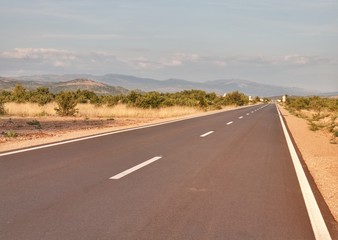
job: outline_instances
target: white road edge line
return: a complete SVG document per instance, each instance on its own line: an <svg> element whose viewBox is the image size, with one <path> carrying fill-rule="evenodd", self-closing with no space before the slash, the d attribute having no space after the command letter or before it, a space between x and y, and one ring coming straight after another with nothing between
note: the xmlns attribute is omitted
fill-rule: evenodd
<svg viewBox="0 0 338 240"><path fill-rule="evenodd" d="M240 116L239 119L242 119L243 117L244 116Z"/></svg>
<svg viewBox="0 0 338 240"><path fill-rule="evenodd" d="M227 125L229 125L233 123L233 121L231 121L226 124Z"/></svg>
<svg viewBox="0 0 338 240"><path fill-rule="evenodd" d="M142 163L135 166L120 173L116 175L109 178L109 179L113 180L117 180L122 178L123 177L148 165L162 158L162 156L156 156L158 157L154 157Z"/></svg>
<svg viewBox="0 0 338 240"><path fill-rule="evenodd" d="M199 136L201 137L205 137L213 133L214 133L214 131L210 131L206 133L205 133Z"/></svg>
<svg viewBox="0 0 338 240"><path fill-rule="evenodd" d="M296 173L300 186L307 210L312 227L316 240L331 240L331 237L317 203L301 164L297 154L285 125L282 116L276 104L276 107L278 112L282 127L287 143L291 156Z"/></svg>
<svg viewBox="0 0 338 240"><path fill-rule="evenodd" d="M112 131L94 135L72 139L54 143L50 143L38 146L25 148L24 149L14 150L8 152L0 153L0 157L5 156L36 150L65 144L86 140L111 135L126 132L136 130L158 126L167 124L177 122L183 121L195 118L203 117L212 115L222 113L221 111L204 115L200 116L196 116L186 117L182 119L179 119L171 120L163 122L141 126L128 128L125 129ZM233 111L238 110L244 108L248 108L252 106L243 106L245 107L234 108L236 109L225 110L228 111Z"/></svg>

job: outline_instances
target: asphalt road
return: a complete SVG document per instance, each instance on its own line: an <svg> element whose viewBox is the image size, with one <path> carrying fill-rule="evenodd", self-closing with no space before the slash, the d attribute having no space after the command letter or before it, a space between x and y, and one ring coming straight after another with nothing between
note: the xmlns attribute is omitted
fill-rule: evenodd
<svg viewBox="0 0 338 240"><path fill-rule="evenodd" d="M141 129L114 134L0 157L0 239L22 239L26 240L51 239L77 239L81 240L106 239L249 239L315 239L314 235L285 139L275 105L257 106Z"/></svg>

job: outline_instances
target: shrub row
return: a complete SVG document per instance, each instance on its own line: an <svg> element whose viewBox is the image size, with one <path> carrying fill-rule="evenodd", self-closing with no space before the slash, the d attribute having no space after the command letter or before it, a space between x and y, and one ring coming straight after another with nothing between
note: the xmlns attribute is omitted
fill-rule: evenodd
<svg viewBox="0 0 338 240"><path fill-rule="evenodd" d="M181 106L198 107L204 109L221 109L222 106L231 105L243 106L249 103L249 98L244 94L237 91L229 93L224 97L219 96L214 93L206 93L205 91L197 90L189 90L173 93L169 93L149 92L145 93L133 91L125 95L98 95L91 91L85 90L79 90L71 92L62 92L55 94L51 93L48 88L40 87L32 91L27 90L22 85L18 85L11 91L2 90L0 93L0 113L4 102L15 102L19 103L30 102L42 105L55 101L59 106L55 109L58 114L63 116L68 115L73 115L77 112L75 108L77 103L89 103L97 105L101 105L105 104L109 106L113 106L119 103L123 103L132 106L146 109L149 108L159 108L173 106Z"/></svg>
<svg viewBox="0 0 338 240"><path fill-rule="evenodd" d="M338 99L325 98L317 97L319 96L315 96L313 97L287 97L286 99L286 103L287 107L298 111L303 110L313 110L317 112L320 112L324 110L334 111L338 111Z"/></svg>

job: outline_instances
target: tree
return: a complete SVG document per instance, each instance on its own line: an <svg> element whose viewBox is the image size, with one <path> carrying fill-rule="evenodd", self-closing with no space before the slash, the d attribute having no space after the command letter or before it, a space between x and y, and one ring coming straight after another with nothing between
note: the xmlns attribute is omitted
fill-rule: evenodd
<svg viewBox="0 0 338 240"><path fill-rule="evenodd" d="M76 95L74 92L60 92L56 97L56 102L58 106L58 108L55 108L56 113L61 116L74 116L78 111L79 110L75 108L77 104Z"/></svg>
<svg viewBox="0 0 338 240"><path fill-rule="evenodd" d="M19 85L16 85L13 91L12 98L13 101L19 103L23 103L27 101L28 99L28 94L26 90L22 85L18 84Z"/></svg>
<svg viewBox="0 0 338 240"><path fill-rule="evenodd" d="M37 104L41 105L41 106L51 102L54 98L54 95L50 93L48 88L44 87L38 87L35 91L31 92L30 101L34 103L39 103Z"/></svg>

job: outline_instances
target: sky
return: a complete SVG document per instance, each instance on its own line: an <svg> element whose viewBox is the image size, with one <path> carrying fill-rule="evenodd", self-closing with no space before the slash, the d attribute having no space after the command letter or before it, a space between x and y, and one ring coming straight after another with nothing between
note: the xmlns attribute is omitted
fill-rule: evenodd
<svg viewBox="0 0 338 240"><path fill-rule="evenodd" d="M219 79L243 79L267 84L298 87L322 91L338 91L338 0L152 0L0 0L0 76L16 76L42 74L58 74L81 73L100 75L111 73L125 74L162 80L173 78L200 82Z"/></svg>

